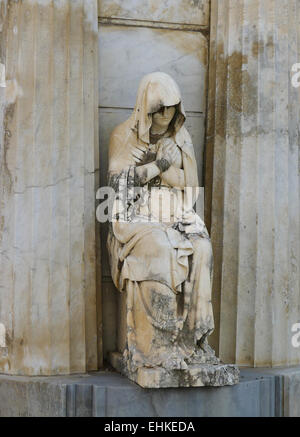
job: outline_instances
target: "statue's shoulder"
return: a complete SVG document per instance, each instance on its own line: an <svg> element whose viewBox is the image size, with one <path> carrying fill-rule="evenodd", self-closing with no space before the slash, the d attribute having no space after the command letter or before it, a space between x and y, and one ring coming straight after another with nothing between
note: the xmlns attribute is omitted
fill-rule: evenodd
<svg viewBox="0 0 300 437"><path fill-rule="evenodd" d="M182 147L183 147L184 143L187 143L192 144L192 140L190 135L188 131L185 126L182 126L176 134L175 138L178 145Z"/></svg>
<svg viewBox="0 0 300 437"><path fill-rule="evenodd" d="M110 137L109 148L109 171L119 173L124 167L128 165L130 155L130 151L129 147L132 142L134 136L134 132L132 130L132 121L133 120L129 119L124 122L116 126L112 132Z"/></svg>
<svg viewBox="0 0 300 437"><path fill-rule="evenodd" d="M121 141L124 146L124 140L130 136L133 135L132 126L132 122L131 118L130 118L115 127L112 132L110 138L110 147L112 147L115 145L120 143Z"/></svg>

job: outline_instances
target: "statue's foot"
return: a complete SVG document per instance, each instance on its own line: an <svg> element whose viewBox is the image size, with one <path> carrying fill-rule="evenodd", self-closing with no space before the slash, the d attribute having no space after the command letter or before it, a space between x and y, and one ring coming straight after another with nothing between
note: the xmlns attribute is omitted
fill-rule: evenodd
<svg viewBox="0 0 300 437"><path fill-rule="evenodd" d="M195 351L188 360L188 364L209 364L216 365L220 364L220 360L216 356L214 350L206 343L200 347L198 345L195 350Z"/></svg>
<svg viewBox="0 0 300 437"><path fill-rule="evenodd" d="M181 349L176 349L176 351L172 352L168 357L164 363L163 366L166 370L186 370L188 369L188 365L185 361L185 357L181 351L179 350Z"/></svg>
<svg viewBox="0 0 300 437"><path fill-rule="evenodd" d="M119 352L112 352L110 356L111 363L115 369L127 376L131 380L145 388L159 388L182 387L195 387L212 386L217 387L237 384L239 381L239 370L237 366L233 365L227 365L215 363L191 363L187 366L186 360L178 359L175 353L171 353L169 359L162 365L154 367L148 366L140 367L134 370L126 365L122 356Z"/></svg>

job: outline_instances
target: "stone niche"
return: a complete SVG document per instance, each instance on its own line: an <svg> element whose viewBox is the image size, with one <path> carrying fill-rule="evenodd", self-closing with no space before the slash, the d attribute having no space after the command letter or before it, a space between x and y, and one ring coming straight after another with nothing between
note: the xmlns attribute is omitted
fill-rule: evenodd
<svg viewBox="0 0 300 437"><path fill-rule="evenodd" d="M100 2L99 17L98 48L99 52L99 134L100 156L100 186L107 186L108 152L109 139L114 128L119 124L129 118L135 104L137 84L144 75L152 71L163 71L172 75L180 86L185 105L186 117L186 126L192 138L198 167L198 176L201 187L203 183L203 167L207 82L208 48L207 35L200 31L206 22L197 20L201 24L195 24L197 31L188 30L182 21L175 30L172 23L177 23L176 11L181 1L172 2L172 8L168 8L169 18L157 20L151 28L142 18L149 16L148 3L143 3L146 11L139 5L139 17L132 6L132 13L128 12L134 2L119 2L129 8L125 16L123 12L118 17L123 16L123 20L116 19L117 15L107 12L106 5L110 2ZM106 246L108 227L104 222L101 226L102 291L103 295L103 347L104 359L108 359L109 353L117 349L118 304L119 294L112 283ZM195 6L189 16L195 18L199 9ZM135 15L137 21L133 23L129 18Z"/></svg>

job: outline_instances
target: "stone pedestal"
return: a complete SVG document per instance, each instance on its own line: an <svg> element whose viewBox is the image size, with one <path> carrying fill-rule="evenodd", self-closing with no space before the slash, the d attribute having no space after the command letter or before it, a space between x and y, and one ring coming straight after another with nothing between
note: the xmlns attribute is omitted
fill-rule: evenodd
<svg viewBox="0 0 300 437"><path fill-rule="evenodd" d="M149 368L143 367L132 373L128 372L123 362L122 356L119 352L110 353L110 362L115 369L144 388L196 387L211 386L215 387L235 385L239 382L239 370L237 366L220 364L199 364L189 365L186 370L176 370L168 371L162 368Z"/></svg>
<svg viewBox="0 0 300 437"><path fill-rule="evenodd" d="M0 62L6 66L6 86L0 88L0 309L0 323L5 332L5 344L0 344L0 373L38 375L66 374L96 370L101 362L101 338L98 333L101 323L100 295L96 299L96 245L95 192L98 187L97 80L97 40L98 28L96 0L79 0L1 1L0 38L1 43Z"/></svg>
<svg viewBox="0 0 300 437"><path fill-rule="evenodd" d="M217 387L183 388L143 389L125 377L110 371L104 371L86 374L55 377L29 377L0 375L0 417L14 417L18 416L43 417L107 417L107 423L111 423L111 417L149 417L151 421L161 417L173 417L175 421L181 417L300 417L299 399L299 394L300 367L287 369L241 369L240 384L229 387Z"/></svg>

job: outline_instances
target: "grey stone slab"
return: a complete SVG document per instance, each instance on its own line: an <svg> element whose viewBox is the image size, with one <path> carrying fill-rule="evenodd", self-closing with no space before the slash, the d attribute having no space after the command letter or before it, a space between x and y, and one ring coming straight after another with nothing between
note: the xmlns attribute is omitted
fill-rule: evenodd
<svg viewBox="0 0 300 437"><path fill-rule="evenodd" d="M275 400L275 416L278 417L282 417L284 414L284 396L282 396L283 391L284 393L283 376L281 375L275 375L275 394L274 392Z"/></svg>
<svg viewBox="0 0 300 437"><path fill-rule="evenodd" d="M162 71L171 75L178 84L182 94L185 110L205 113L206 103L206 95L207 59L208 47L206 38L200 32L193 32L120 26L99 26L99 101L101 106L123 108L134 108L137 91L137 85L144 75L156 71Z"/></svg>
<svg viewBox="0 0 300 437"><path fill-rule="evenodd" d="M167 417L272 417L282 415L292 417L299 417L300 393L300 367L294 368L268 369L242 369L240 382L237 386L216 388L209 387L166 389L143 389L126 378L116 373L108 371L94 372L90 374L55 377L23 377L0 375L0 417L57 416L130 417Z"/></svg>
<svg viewBox="0 0 300 437"><path fill-rule="evenodd" d="M66 397L66 416L69 417L75 417L76 415L76 395L75 393L76 389L76 385L69 385L67 386Z"/></svg>
<svg viewBox="0 0 300 437"><path fill-rule="evenodd" d="M276 383L277 381L277 377L274 378L269 376L259 380L260 390L259 399L260 397L260 402L259 409L261 417L273 417L278 416L278 412L276 406L276 391L277 387ZM278 399L280 398L280 392L277 391Z"/></svg>
<svg viewBox="0 0 300 437"><path fill-rule="evenodd" d="M283 407L282 403L283 399L282 395L283 391L283 377L281 373L283 371L278 371L278 369L262 368L245 368L241 371L242 379L247 380L255 379L261 381L261 410L264 417L264 411L270 411L274 409L273 413L275 417L281 417L283 414ZM265 395L264 397L265 392L270 393L269 402ZM272 404L272 409L270 405L270 404Z"/></svg>
<svg viewBox="0 0 300 437"><path fill-rule="evenodd" d="M143 389L135 385L131 387L107 387L107 417L155 417L159 415L152 404L152 400L149 394L148 390Z"/></svg>
<svg viewBox="0 0 300 437"><path fill-rule="evenodd" d="M61 417L66 415L66 385L62 384L51 384L44 382L39 381L34 384L27 384L27 397L26 401L28 408L28 416L35 417Z"/></svg>
<svg viewBox="0 0 300 437"><path fill-rule="evenodd" d="M104 371L92 372L87 374L87 378L81 380L80 384L90 384L101 387L111 387L109 386L118 387L132 387L137 385L134 384L126 378L124 378L121 374L111 371L106 370Z"/></svg>
<svg viewBox="0 0 300 437"><path fill-rule="evenodd" d="M26 382L18 381L20 382L5 380L1 377L0 384L0 417L12 417L10 416L19 417L28 417L27 398L27 386Z"/></svg>
<svg viewBox="0 0 300 437"><path fill-rule="evenodd" d="M107 416L106 407L107 393L106 395L107 390L106 387L96 386L98 385L93 385L93 417L105 417Z"/></svg>
<svg viewBox="0 0 300 437"><path fill-rule="evenodd" d="M169 417L268 417L274 417L274 379L268 377L265 379L259 380L255 379L244 381L233 387L212 388L166 389L151 389L143 390L136 386L132 389L116 387L108 389L108 416L127 417L125 416Z"/></svg>
<svg viewBox="0 0 300 437"><path fill-rule="evenodd" d="M93 385L89 384L76 384L75 395L75 399L76 417L92 417L93 415Z"/></svg>
<svg viewBox="0 0 300 437"><path fill-rule="evenodd" d="M173 23L194 24L207 26L209 22L209 0L198 0L194 1L186 0L156 0L149 2L149 0L98 0L98 13L100 17L115 18L120 18L152 21L168 23Z"/></svg>
<svg viewBox="0 0 300 437"><path fill-rule="evenodd" d="M162 392L153 393L154 403L161 416L168 415L175 417L179 415L186 417L257 417L261 416L260 401L259 395L260 393L260 383L256 381L247 381L233 387L210 388L194 389L173 390L166 389Z"/></svg>
<svg viewBox="0 0 300 437"><path fill-rule="evenodd" d="M282 416L289 417L300 417L300 368L296 365L291 367L277 368L270 368L252 369L248 368L243 370L243 374L251 377L260 378L272 377L274 380L275 388L274 399L275 407L275 414L278 418Z"/></svg>
<svg viewBox="0 0 300 437"><path fill-rule="evenodd" d="M286 417L300 417L300 370L294 372L283 375L283 389L284 393L283 402L284 407L283 410L283 415Z"/></svg>
<svg viewBox="0 0 300 437"><path fill-rule="evenodd" d="M51 384L37 380L31 383L31 378L23 378L23 379L4 377L2 376L0 380L0 417L64 417L66 414L66 386L63 384Z"/></svg>

